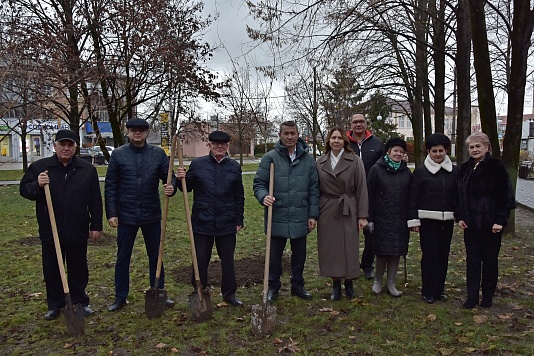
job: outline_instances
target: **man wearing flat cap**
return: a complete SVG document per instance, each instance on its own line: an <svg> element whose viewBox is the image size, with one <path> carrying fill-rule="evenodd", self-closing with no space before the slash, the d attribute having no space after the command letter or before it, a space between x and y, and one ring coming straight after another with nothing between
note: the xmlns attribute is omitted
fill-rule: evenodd
<svg viewBox="0 0 534 356"><path fill-rule="evenodd" d="M244 217L244 190L242 182L241 168L238 162L228 157L227 153L230 136L221 130L210 133L208 146L211 151L208 155L194 159L191 163L187 172L183 169L176 170L178 179L186 178L187 189L194 192L193 206L191 218L201 283L204 289L208 284L208 267L214 243L221 261L222 269L222 275L221 290L224 301L234 306L242 306L243 304L236 296L237 285L234 267L234 253L236 245L236 232L242 229ZM192 286L196 288L194 274L191 279Z"/></svg>
<svg viewBox="0 0 534 356"><path fill-rule="evenodd" d="M101 194L97 172L93 165L75 156L79 136L73 130L59 130L56 135L54 144L55 154L51 157L40 159L29 166L20 183L20 195L36 202L36 214L42 246L42 262L48 308L45 319L53 320L59 317L60 311L65 305L65 297L58 265L44 188L48 184L50 189L60 243L68 271L68 283L73 304L81 305L86 316L94 313L89 307L89 298L85 291L89 276L87 260L88 237L96 241L101 234L103 213Z"/></svg>
<svg viewBox="0 0 534 356"><path fill-rule="evenodd" d="M162 216L159 192L159 181L163 182L164 192L167 196L173 196L176 191L177 181L174 177L170 186L166 184L169 165L169 159L162 148L147 143L149 124L144 119L132 118L126 122L128 133L129 143L115 149L109 163L106 176L105 191L105 205L107 218L110 226L117 229L117 258L115 266L115 300L108 310L114 312L125 306L129 291L129 267L134 243L138 230L141 228L149 261L149 275L150 285L153 289L157 266L161 229L161 220ZM164 289L164 268L162 264L159 288ZM170 307L175 304L168 298L165 306Z"/></svg>

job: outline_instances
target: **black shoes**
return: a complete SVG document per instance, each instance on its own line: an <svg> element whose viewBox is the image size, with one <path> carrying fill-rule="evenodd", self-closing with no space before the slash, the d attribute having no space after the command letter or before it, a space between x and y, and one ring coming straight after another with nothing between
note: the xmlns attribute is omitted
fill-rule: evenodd
<svg viewBox="0 0 534 356"><path fill-rule="evenodd" d="M341 284L340 280L336 280L338 281L333 281L333 285L332 292L330 299L334 301L337 301L341 299Z"/></svg>
<svg viewBox="0 0 534 356"><path fill-rule="evenodd" d="M438 299L441 301L448 301L449 299L448 295L444 293L441 294L435 298Z"/></svg>
<svg viewBox="0 0 534 356"><path fill-rule="evenodd" d="M480 307L484 308L488 308L492 307L492 299L485 299L483 297L480 303Z"/></svg>
<svg viewBox="0 0 534 356"><path fill-rule="evenodd" d="M349 299L353 299L355 297L355 293L352 280L345 280L344 284L345 286L346 297Z"/></svg>
<svg viewBox="0 0 534 356"><path fill-rule="evenodd" d="M113 304L109 306L108 311L113 312L115 312L122 308L127 304L126 300L119 299L115 299L114 303Z"/></svg>
<svg viewBox="0 0 534 356"><path fill-rule="evenodd" d="M311 294L307 292L304 288L305 287L297 288L293 288L292 286L291 290L291 294L292 296L296 296L302 299L307 300L311 300L312 298Z"/></svg>
<svg viewBox="0 0 534 356"><path fill-rule="evenodd" d="M428 304L432 304L434 302L434 298L432 297L422 296L422 300L426 303Z"/></svg>
<svg viewBox="0 0 534 356"><path fill-rule="evenodd" d="M242 307L243 305L243 304L237 297L233 296L232 296L225 299L223 300L227 303L235 307Z"/></svg>
<svg viewBox="0 0 534 356"><path fill-rule="evenodd" d="M86 317L91 315L95 313L89 306L83 306L82 308L83 312Z"/></svg>
<svg viewBox="0 0 534 356"><path fill-rule="evenodd" d="M279 292L277 290L270 288L269 288L267 296L267 300L270 302L273 302L277 300L279 295Z"/></svg>
<svg viewBox="0 0 534 356"><path fill-rule="evenodd" d="M47 320L54 320L58 318L60 314L60 310L50 310L45 314L44 319Z"/></svg>
<svg viewBox="0 0 534 356"><path fill-rule="evenodd" d="M477 299L468 299L464 302L463 307L463 308L468 309L472 309L479 304Z"/></svg>
<svg viewBox="0 0 534 356"><path fill-rule="evenodd" d="M371 280L374 279L374 274L373 270L367 270L369 271L365 271L365 276L367 280Z"/></svg>
<svg viewBox="0 0 534 356"><path fill-rule="evenodd" d="M172 308L174 305L175 304L171 299L167 298L165 302L165 307L168 308Z"/></svg>

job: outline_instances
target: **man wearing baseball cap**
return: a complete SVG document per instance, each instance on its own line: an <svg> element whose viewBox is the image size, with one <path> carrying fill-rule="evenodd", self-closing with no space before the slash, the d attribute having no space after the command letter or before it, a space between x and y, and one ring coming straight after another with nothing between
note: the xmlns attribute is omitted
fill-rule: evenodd
<svg viewBox="0 0 534 356"><path fill-rule="evenodd" d="M244 214L244 192L241 168L238 162L228 157L227 152L229 146L230 136L224 131L214 131L208 136L210 153L205 156L194 159L191 163L187 172L183 169L177 169L177 175L179 179L186 178L187 189L194 192L194 199L191 218L201 283L204 289L208 284L208 268L214 243L221 261L222 271L221 291L224 301L233 306L238 307L244 305L236 296L237 285L234 266L234 255L236 244L236 233L243 228ZM192 273L191 282L195 288L195 279Z"/></svg>
<svg viewBox="0 0 534 356"><path fill-rule="evenodd" d="M173 175L172 185L166 185L169 163L169 158L162 148L147 143L149 125L147 121L139 118L132 118L126 122L129 143L115 149L109 163L106 176L105 193L105 205L107 218L110 226L117 229L117 258L115 266L115 300L108 310L114 312L125 306L129 290L129 267L134 243L138 230L141 228L149 261L149 271L150 287L154 286L160 239L162 214L159 193L159 181L163 182L164 192L167 196L172 196L176 193L177 181ZM164 289L164 269L162 264L159 288ZM175 304L168 298L165 306L170 307Z"/></svg>
<svg viewBox="0 0 534 356"><path fill-rule="evenodd" d="M95 241L101 236L103 212L100 187L97 172L93 165L75 156L79 136L73 130L59 130L56 134L54 145L55 153L52 157L40 159L29 166L20 183L20 194L27 199L36 201L36 213L42 247L42 262L48 308L45 319L52 320L59 318L60 311L65 305L65 298L56 255L44 189L45 185L49 184L61 248L67 265L69 289L73 303L81 305L86 316L94 313L89 307L89 298L85 291L88 283L87 244L89 237Z"/></svg>

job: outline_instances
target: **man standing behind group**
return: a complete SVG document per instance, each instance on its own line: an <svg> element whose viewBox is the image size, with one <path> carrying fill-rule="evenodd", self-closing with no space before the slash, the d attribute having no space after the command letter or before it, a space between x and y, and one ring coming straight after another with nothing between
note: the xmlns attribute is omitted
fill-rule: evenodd
<svg viewBox="0 0 534 356"><path fill-rule="evenodd" d="M208 146L210 150L210 155L197 158L192 161L187 172L182 167L176 171L179 179L186 178L187 191L194 190L194 198L191 218L201 283L204 289L208 283L208 268L211 257L214 241L221 261L222 271L221 291L224 301L234 306L242 306L243 304L236 296L237 285L234 266L234 255L236 244L236 232L242 229L244 222L244 190L242 182L242 171L238 162L227 157L228 143L231 137L223 131L215 131L210 133ZM191 279L192 285L196 287L194 273Z"/></svg>
<svg viewBox="0 0 534 356"><path fill-rule="evenodd" d="M162 216L159 192L159 180L164 183L164 193L168 196L172 196L176 193L177 181L174 175L170 186L166 184L169 165L169 159L162 148L151 145L146 142L148 134L149 125L145 120L134 118L127 121L128 137L130 142L114 150L108 166L105 183L105 201L106 213L110 227L117 228L117 259L115 267L115 302L107 309L113 313L126 305L126 301L129 291L129 267L135 239L139 228L141 228L149 261L150 286L153 287L156 272L161 231L161 220ZM164 269L162 264L159 288L164 289ZM170 308L174 303L168 298L165 305Z"/></svg>
<svg viewBox="0 0 534 356"><path fill-rule="evenodd" d="M367 175L372 166L385 154L383 142L377 137L372 134L367 128L367 122L364 115L357 113L352 116L351 121L351 129L347 133L350 141L351 147L355 153L357 155L362 159L366 174ZM373 267L374 256L372 250L372 246L371 233L365 229L363 230L364 238L364 249L362 255L360 267L364 272L367 279L370 280L374 278Z"/></svg>
<svg viewBox="0 0 534 356"><path fill-rule="evenodd" d="M96 241L101 234L103 213L100 186L96 169L93 165L75 156L78 139L78 135L73 130L58 130L54 144L55 154L51 157L42 159L31 164L20 182L20 194L27 199L36 201L36 214L39 227L39 234L42 244L42 261L48 307L48 311L45 315L45 320L53 320L59 317L61 308L65 307L65 296L60 275L45 193L44 186L49 184L61 248L68 270L68 283L73 303L82 305L86 316L94 313L89 307L89 298L85 291L88 283L87 242L89 237Z"/></svg>
<svg viewBox="0 0 534 356"><path fill-rule="evenodd" d="M292 253L291 258L291 294L307 300L313 298L304 288L303 270L306 258L306 235L315 228L317 219L319 215L319 186L318 177L313 157L309 153L309 148L299 136L297 125L292 120L281 123L279 135L280 140L276 144L274 148L263 156L255 176L253 186L256 199L265 207L273 206L272 219L272 235L270 261L268 301L275 301L278 297L281 286L280 278L282 274L282 256L288 239L290 240ZM269 196L268 192L271 161L275 165L274 196Z"/></svg>

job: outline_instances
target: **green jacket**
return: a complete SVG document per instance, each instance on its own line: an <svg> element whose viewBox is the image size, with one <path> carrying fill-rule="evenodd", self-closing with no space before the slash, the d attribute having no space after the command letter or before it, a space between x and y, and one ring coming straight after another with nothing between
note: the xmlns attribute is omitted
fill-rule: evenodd
<svg viewBox="0 0 534 356"><path fill-rule="evenodd" d="M264 197L268 195L270 162L274 162L275 169L274 190L275 203L273 207L272 224L272 236L276 237L295 238L306 236L308 232L308 219L317 219L319 215L319 182L314 160L310 154L308 146L299 137L296 147L296 159L291 163L287 149L279 140L274 149L265 154L262 158L254 179L253 188L256 199L262 204ZM265 208L265 221L267 221L267 208Z"/></svg>

